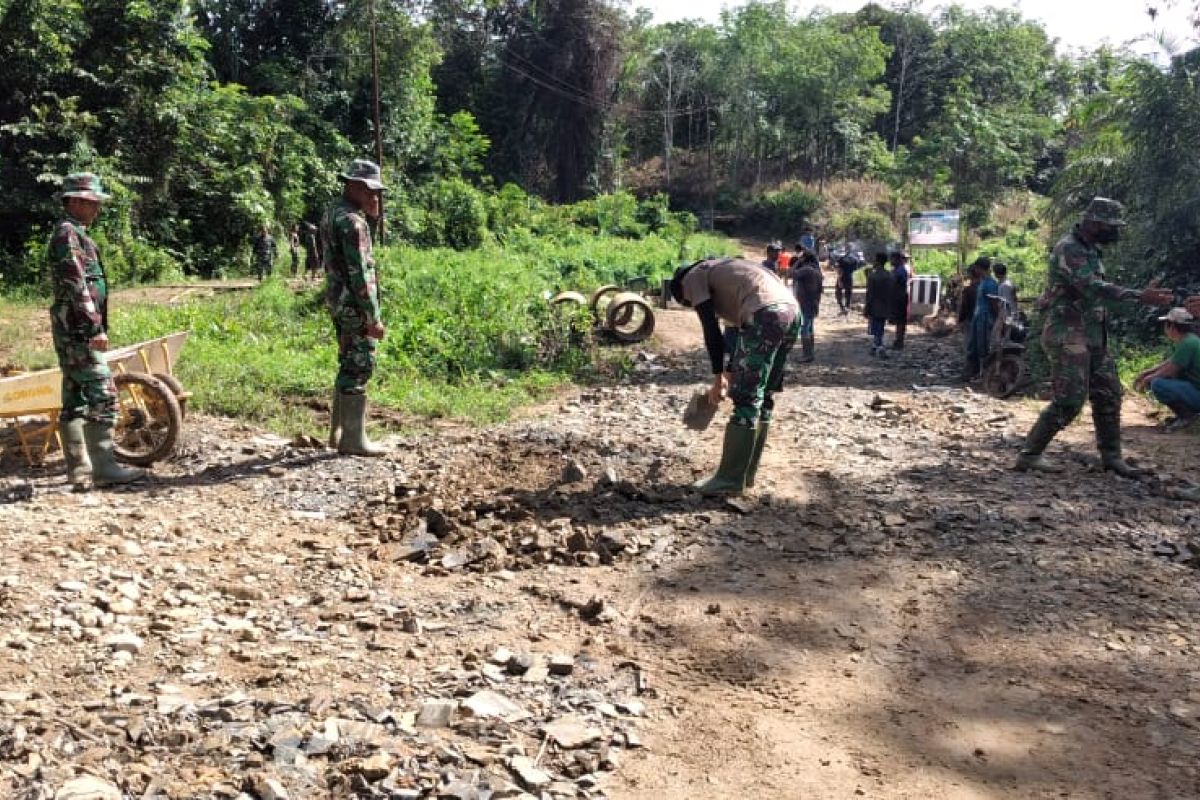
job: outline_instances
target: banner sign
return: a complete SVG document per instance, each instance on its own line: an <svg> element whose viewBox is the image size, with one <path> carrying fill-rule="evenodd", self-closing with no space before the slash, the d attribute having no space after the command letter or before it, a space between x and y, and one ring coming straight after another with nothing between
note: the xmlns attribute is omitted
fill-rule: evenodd
<svg viewBox="0 0 1200 800"><path fill-rule="evenodd" d="M909 244L913 246L934 246L957 245L959 241L960 218L958 210L937 210L935 211L913 212L908 219L908 230Z"/></svg>

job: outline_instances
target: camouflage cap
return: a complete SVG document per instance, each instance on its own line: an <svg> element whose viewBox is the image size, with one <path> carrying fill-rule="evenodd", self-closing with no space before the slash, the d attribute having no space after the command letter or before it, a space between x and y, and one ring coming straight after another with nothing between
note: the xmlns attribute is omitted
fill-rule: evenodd
<svg viewBox="0 0 1200 800"><path fill-rule="evenodd" d="M385 189L381 179L381 171L379 166L370 160L357 159L351 162L345 173L340 174L340 178L345 181L357 181L363 183L373 191L381 191Z"/></svg>
<svg viewBox="0 0 1200 800"><path fill-rule="evenodd" d="M1171 309L1168 313L1162 316L1158 317L1159 321L1169 322L1180 325L1189 325L1195 321L1195 317L1185 308L1181 307L1177 307Z"/></svg>
<svg viewBox="0 0 1200 800"><path fill-rule="evenodd" d="M776 240L768 244L766 248L767 252L782 252L783 248L781 241Z"/></svg>
<svg viewBox="0 0 1200 800"><path fill-rule="evenodd" d="M99 202L110 200L111 196L103 191L100 177L94 174L85 172L68 174L63 180L62 190L55 196L60 199L77 198Z"/></svg>
<svg viewBox="0 0 1200 800"><path fill-rule="evenodd" d="M1123 220L1124 206L1119 202L1105 197L1095 197L1090 201L1083 215L1083 221L1090 221L1112 226L1120 227L1128 224Z"/></svg>

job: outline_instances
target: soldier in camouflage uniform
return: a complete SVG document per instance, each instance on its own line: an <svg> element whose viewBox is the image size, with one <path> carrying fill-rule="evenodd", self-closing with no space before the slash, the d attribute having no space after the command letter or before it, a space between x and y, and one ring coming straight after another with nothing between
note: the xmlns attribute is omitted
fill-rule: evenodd
<svg viewBox="0 0 1200 800"><path fill-rule="evenodd" d="M384 189L378 166L371 161L355 160L341 177L344 184L343 197L325 211L320 227L324 270L326 274L326 300L337 334L339 365L331 414L330 445L341 453L368 456L382 455L385 451L368 440L366 433L367 398L366 387L375 369L377 344L386 334L381 316L371 235L368 219L377 219L381 208L380 197Z"/></svg>
<svg viewBox="0 0 1200 800"><path fill-rule="evenodd" d="M275 241L271 235L269 226L264 224L254 239L252 244L258 280L261 281L272 274L277 251Z"/></svg>
<svg viewBox="0 0 1200 800"><path fill-rule="evenodd" d="M701 322L714 378L708 399L715 407L727 392L734 405L733 415L726 428L720 465L713 476L693 486L703 494L738 494L753 484L772 422L775 394L782 389L786 360L797 339L801 323L798 302L776 274L744 259L706 259L678 269L670 284L674 300L696 310ZM738 331L735 349L725 370L726 341L721 332L721 322Z"/></svg>
<svg viewBox="0 0 1200 800"><path fill-rule="evenodd" d="M1062 468L1046 461L1042 453L1056 434L1073 421L1088 399L1091 403L1095 434L1103 468L1126 477L1135 477L1139 472L1124 461L1121 452L1120 408L1122 391L1113 357L1109 353L1107 324L1109 307L1126 300L1154 306L1170 305L1172 292L1151 288L1141 291L1119 287L1106 281L1099 246L1116 242L1124 225L1122 205L1112 200L1099 197L1092 199L1080 223L1056 245L1051 254L1046 289L1037 304L1046 313L1041 341L1050 364L1053 384L1051 400L1030 432L1015 467L1023 471L1060 472Z"/></svg>
<svg viewBox="0 0 1200 800"><path fill-rule="evenodd" d="M96 174L76 173L66 177L58 197L63 201L65 215L55 226L47 250L54 299L50 309L54 345L62 375L62 409L59 420L69 480L75 488L84 488L90 478L96 486L131 482L143 476L145 471L123 467L116 462L113 444L113 431L118 415L117 392L103 353L108 349L107 280L96 245L86 231L99 213L101 203L109 198Z"/></svg>

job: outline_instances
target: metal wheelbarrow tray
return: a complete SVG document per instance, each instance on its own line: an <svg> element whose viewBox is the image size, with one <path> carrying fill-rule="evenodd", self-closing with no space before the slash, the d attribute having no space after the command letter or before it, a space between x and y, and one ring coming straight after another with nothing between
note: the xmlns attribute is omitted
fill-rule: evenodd
<svg viewBox="0 0 1200 800"><path fill-rule="evenodd" d="M190 395L174 375L174 364L189 333L184 331L107 352L106 361L113 373L119 399L119 417L113 434L117 457L129 463L147 466L170 455L179 441L186 402ZM61 370L55 368L0 378L0 419L12 420L26 461L30 465L40 462L49 451L51 442L59 442L58 419L61 409ZM20 424L23 417L46 417L48 422L29 428Z"/></svg>

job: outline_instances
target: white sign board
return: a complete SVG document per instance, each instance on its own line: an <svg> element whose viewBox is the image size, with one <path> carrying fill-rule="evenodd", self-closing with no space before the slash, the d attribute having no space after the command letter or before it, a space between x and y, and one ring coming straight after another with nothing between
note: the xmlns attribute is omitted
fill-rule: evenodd
<svg viewBox="0 0 1200 800"><path fill-rule="evenodd" d="M957 245L959 241L960 219L958 210L938 210L934 211L913 212L908 219L908 236L910 246L934 246Z"/></svg>

